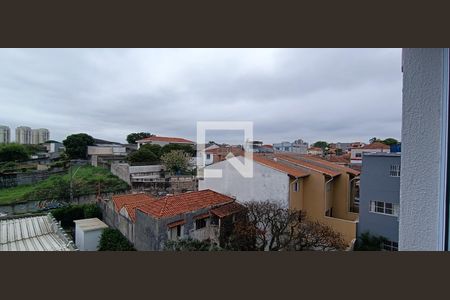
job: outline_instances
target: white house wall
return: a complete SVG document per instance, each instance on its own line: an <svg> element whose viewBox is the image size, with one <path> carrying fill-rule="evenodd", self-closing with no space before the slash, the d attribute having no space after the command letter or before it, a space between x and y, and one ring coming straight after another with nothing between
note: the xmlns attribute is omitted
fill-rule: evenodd
<svg viewBox="0 0 450 300"><path fill-rule="evenodd" d="M273 169L254 162L253 167L254 167L253 178L243 178L240 174L227 160L208 166L204 169L222 169L223 178L206 178L199 181L199 190L209 189L226 195L236 197L237 201L243 202L256 201L266 201L264 200L276 201L287 207L289 200L289 179L288 175ZM240 161L243 162L243 157L239 157Z"/></svg>

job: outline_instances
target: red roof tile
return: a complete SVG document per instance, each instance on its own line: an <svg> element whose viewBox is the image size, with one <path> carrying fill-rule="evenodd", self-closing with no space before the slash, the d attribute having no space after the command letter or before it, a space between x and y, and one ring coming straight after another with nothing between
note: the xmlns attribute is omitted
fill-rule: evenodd
<svg viewBox="0 0 450 300"><path fill-rule="evenodd" d="M296 166L289 165L280 161L275 161L273 160L273 156L267 156L263 155L253 154L253 160L258 163L277 170L292 176L297 177L304 177L309 175L310 174L306 171L295 167Z"/></svg>
<svg viewBox="0 0 450 300"><path fill-rule="evenodd" d="M153 136L146 138L136 141L138 142L155 141L173 143L179 143L190 144L194 144L194 142L183 138L171 137Z"/></svg>
<svg viewBox="0 0 450 300"><path fill-rule="evenodd" d="M225 195L209 190L201 190L203 191L189 192L177 195L163 197L163 198L142 204L136 208L143 212L157 218L169 217L206 208L224 204L234 202L234 199Z"/></svg>
<svg viewBox="0 0 450 300"><path fill-rule="evenodd" d="M211 212L220 218L231 215L235 213L237 213L245 209L246 208L242 205L236 202L234 202L232 203L226 204L217 208L211 210Z"/></svg>
<svg viewBox="0 0 450 300"><path fill-rule="evenodd" d="M390 149L390 146L387 145L380 142L376 142L369 144L364 146L364 147L361 148L363 149Z"/></svg>
<svg viewBox="0 0 450 300"><path fill-rule="evenodd" d="M328 167L324 167L324 166L314 162L301 159L301 156L297 156L289 154L277 154L277 158L281 160L285 160L290 162L294 164L314 171L322 173L326 175L334 177L341 174L342 172Z"/></svg>
<svg viewBox="0 0 450 300"><path fill-rule="evenodd" d="M124 205L131 204L135 204L144 202L148 202L154 200L155 200L155 198L146 194L142 193L138 193L140 194L134 194L116 195L112 196L112 200L114 204L114 207L116 211L120 211Z"/></svg>
<svg viewBox="0 0 450 300"><path fill-rule="evenodd" d="M184 220L181 220L177 221L167 224L167 227L171 228L176 227L176 226L185 224L187 222Z"/></svg>
<svg viewBox="0 0 450 300"><path fill-rule="evenodd" d="M361 173L353 169L340 165L328 161L314 156L303 156L302 158L306 160L312 160L318 163L323 165L324 167L328 167L341 171L349 173L354 175L358 175Z"/></svg>

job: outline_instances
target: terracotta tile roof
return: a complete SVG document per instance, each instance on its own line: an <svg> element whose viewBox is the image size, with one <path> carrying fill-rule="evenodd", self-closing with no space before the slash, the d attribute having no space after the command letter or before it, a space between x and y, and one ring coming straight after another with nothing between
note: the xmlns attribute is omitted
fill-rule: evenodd
<svg viewBox="0 0 450 300"><path fill-rule="evenodd" d="M305 160L311 160L321 164L325 167L327 167L341 171L349 173L356 176L360 174L361 173L353 169L340 165L334 163L314 156L303 156L302 158ZM345 159L345 157L344 160L345 162L350 162L346 160Z"/></svg>
<svg viewBox="0 0 450 300"><path fill-rule="evenodd" d="M199 215L194 216L194 219L201 219L206 218L210 216L210 215L209 211L208 213L204 213Z"/></svg>
<svg viewBox="0 0 450 300"><path fill-rule="evenodd" d="M161 218L174 216L185 213L195 211L201 209L230 203L235 201L235 199L208 189L195 192L189 192L177 195L163 197L163 198L142 204L136 208L143 212L157 218Z"/></svg>
<svg viewBox="0 0 450 300"><path fill-rule="evenodd" d="M176 227L176 226L185 224L187 222L184 220L181 220L177 221L167 224L168 227L171 228Z"/></svg>
<svg viewBox="0 0 450 300"><path fill-rule="evenodd" d="M327 158L326 159L331 162L336 163L342 163L346 164L350 163L350 156L346 155L336 156L338 155L332 155Z"/></svg>
<svg viewBox="0 0 450 300"><path fill-rule="evenodd" d="M285 160L290 162L296 165L330 176L334 177L339 175L343 172L337 170L334 168L326 167L314 161L310 161L303 159L300 155L286 154L277 154L277 158L280 160Z"/></svg>
<svg viewBox="0 0 450 300"><path fill-rule="evenodd" d="M297 177L302 177L309 176L308 172L299 168L294 165L285 163L286 162L278 161L279 160L275 161L273 159L273 155L269 156L257 154L253 154L253 160L258 163L277 170L292 176Z"/></svg>
<svg viewBox="0 0 450 300"><path fill-rule="evenodd" d="M390 146L387 145L380 142L376 142L369 144L364 146L364 147L361 148L363 149L390 149Z"/></svg>
<svg viewBox="0 0 450 300"><path fill-rule="evenodd" d="M231 215L235 213L237 213L245 209L246 208L242 205L236 202L234 202L232 203L226 204L217 208L211 210L211 212L220 218Z"/></svg>
<svg viewBox="0 0 450 300"><path fill-rule="evenodd" d="M194 142L183 138L171 137L153 136L151 137L146 138L136 141L138 142L155 141L173 143L179 143L194 144Z"/></svg>
<svg viewBox="0 0 450 300"><path fill-rule="evenodd" d="M136 221L136 208L137 208L141 206L148 201L143 201L145 202L141 202L129 204L126 204L122 207L127 211L128 215L133 223Z"/></svg>
<svg viewBox="0 0 450 300"><path fill-rule="evenodd" d="M112 200L114 204L114 207L117 212L121 210L124 205L139 204L137 203L148 202L153 200L157 200L153 197L143 193L138 193L140 194L132 194L116 195L112 196Z"/></svg>

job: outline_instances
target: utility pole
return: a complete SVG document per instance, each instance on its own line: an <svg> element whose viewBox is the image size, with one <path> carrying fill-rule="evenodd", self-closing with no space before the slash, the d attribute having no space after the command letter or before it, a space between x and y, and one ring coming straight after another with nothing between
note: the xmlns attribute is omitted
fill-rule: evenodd
<svg viewBox="0 0 450 300"><path fill-rule="evenodd" d="M73 203L74 196L73 193L73 178L76 174L78 170L79 170L81 166L80 165L74 173L72 170L73 165L70 165L70 202Z"/></svg>

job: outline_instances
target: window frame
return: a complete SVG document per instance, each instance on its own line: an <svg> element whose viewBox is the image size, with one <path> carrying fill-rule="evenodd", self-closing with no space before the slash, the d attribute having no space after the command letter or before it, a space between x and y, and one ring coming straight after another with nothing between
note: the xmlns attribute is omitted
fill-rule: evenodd
<svg viewBox="0 0 450 300"><path fill-rule="evenodd" d="M390 177L400 177L401 175L401 165L390 165L389 174Z"/></svg>
<svg viewBox="0 0 450 300"><path fill-rule="evenodd" d="M194 223L195 223L195 230L197 230L201 229L206 228L208 224L207 225L207 221L208 217L204 218L200 218L196 219ZM200 222L204 222L204 226L200 227L198 227L198 223Z"/></svg>
<svg viewBox="0 0 450 300"><path fill-rule="evenodd" d="M383 215L395 217L399 217L399 204L388 202L374 200L369 202L369 212ZM388 213L387 211L391 211L393 213Z"/></svg>

